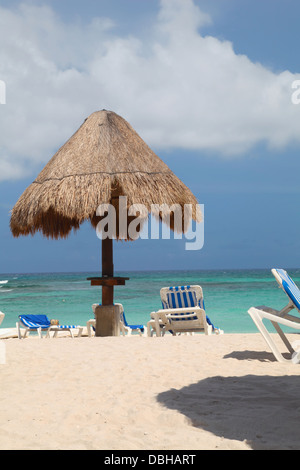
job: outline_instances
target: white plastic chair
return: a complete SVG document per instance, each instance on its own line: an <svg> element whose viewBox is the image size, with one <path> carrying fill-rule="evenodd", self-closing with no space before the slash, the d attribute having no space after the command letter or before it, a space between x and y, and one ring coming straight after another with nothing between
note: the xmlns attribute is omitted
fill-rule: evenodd
<svg viewBox="0 0 300 470"><path fill-rule="evenodd" d="M275 309L266 306L252 307L247 311L277 360L280 362L285 362L300 363L300 352L296 350L300 345L300 341L296 341L292 345L280 326L281 325L300 331L300 318L289 314L290 311L295 308L300 312L300 290L284 269L272 269L271 271L279 285L279 288L283 289L289 298L289 302L284 308L279 311ZM271 336L263 321L264 320L269 320L272 324L291 356L287 360L281 353L276 343Z"/></svg>
<svg viewBox="0 0 300 470"><path fill-rule="evenodd" d="M147 332L148 336L152 336L155 332L157 336L164 335L168 330L174 335L181 333L186 333L203 332L209 336L213 331L219 334L224 332L213 325L205 313L203 294L202 288L198 285L191 286L186 286L166 287L161 289L160 293L163 309L151 313L151 319L147 324Z"/></svg>

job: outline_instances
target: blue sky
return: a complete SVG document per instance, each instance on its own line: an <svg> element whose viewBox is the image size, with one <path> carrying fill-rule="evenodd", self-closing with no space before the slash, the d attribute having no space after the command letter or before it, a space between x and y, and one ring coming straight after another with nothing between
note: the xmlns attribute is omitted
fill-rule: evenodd
<svg viewBox="0 0 300 470"><path fill-rule="evenodd" d="M299 195L300 107L291 102L292 82L300 77L300 66L297 51L300 6L297 0L264 0L257 2L246 0L97 0L0 1L0 78L6 82L7 94L6 105L0 105L0 272L95 271L101 267L101 243L89 225L84 223L79 231L62 241L47 240L39 235L14 239L9 230L9 213L18 198L56 151L79 126L87 115L98 109L112 109L127 119L149 145L193 192L205 209L205 245L200 251L185 251L184 240L141 240L131 243L114 243L115 270L172 269L205 269L299 267L300 239Z"/></svg>

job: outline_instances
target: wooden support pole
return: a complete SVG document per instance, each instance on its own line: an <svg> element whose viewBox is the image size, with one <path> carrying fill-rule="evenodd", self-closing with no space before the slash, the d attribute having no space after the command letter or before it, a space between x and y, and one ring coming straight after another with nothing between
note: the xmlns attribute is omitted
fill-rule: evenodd
<svg viewBox="0 0 300 470"><path fill-rule="evenodd" d="M113 259L113 240L109 238L105 238L107 239L102 239L102 277L113 277L114 272ZM113 296L114 298L114 289L113 285L109 286L104 286L103 284L102 289L102 305L113 305L114 301Z"/></svg>
<svg viewBox="0 0 300 470"><path fill-rule="evenodd" d="M101 337L110 336L120 336L120 317L122 309L120 305L100 305L95 308L96 327L95 336Z"/></svg>

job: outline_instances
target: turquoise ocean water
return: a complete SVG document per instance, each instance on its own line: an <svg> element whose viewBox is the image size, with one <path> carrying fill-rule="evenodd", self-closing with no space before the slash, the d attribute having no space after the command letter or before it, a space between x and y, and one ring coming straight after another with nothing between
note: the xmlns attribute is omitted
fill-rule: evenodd
<svg viewBox="0 0 300 470"><path fill-rule="evenodd" d="M287 304L287 298L283 291L277 287L277 283L270 270L204 270L202 271L170 271L120 272L115 274L130 277L125 286L119 286L115 288L115 301L123 304L128 323L147 323L151 312L161 308L159 291L163 287L179 285L187 285L198 284L203 288L206 312L214 325L220 327L226 333L237 333L258 332L247 312L250 306L265 305L280 309ZM14 327L20 314L46 314L50 318L59 320L61 324L76 324L85 325L87 320L93 317L91 305L97 302L101 303L101 287L91 287L87 277L99 276L99 273L81 273L5 274L0 274L0 310L6 315L1 327ZM300 287L300 269L290 269L289 274Z"/></svg>

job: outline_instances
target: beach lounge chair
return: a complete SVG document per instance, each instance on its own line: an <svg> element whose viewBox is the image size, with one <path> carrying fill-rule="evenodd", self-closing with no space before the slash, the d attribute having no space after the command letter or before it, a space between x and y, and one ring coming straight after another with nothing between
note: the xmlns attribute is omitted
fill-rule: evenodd
<svg viewBox="0 0 300 470"><path fill-rule="evenodd" d="M289 300L287 305L279 311L266 306L252 307L248 310L248 312L261 334L277 360L280 362L287 362L300 363L300 351L297 351L297 346L299 347L300 344L298 340L292 344L290 343L279 324L283 326L292 328L292 329L300 331L300 317L288 314L293 308L300 312L300 290L284 269L272 269L271 271L275 278L279 286L286 294ZM263 322L263 320L269 320L272 324L289 352L289 357L285 358L280 351L276 343L271 336Z"/></svg>
<svg viewBox="0 0 300 470"><path fill-rule="evenodd" d="M18 333L16 328L0 328L0 339L5 339L14 338L18 337ZM2 312L0 312L0 326L3 321L5 316L6 315Z"/></svg>
<svg viewBox="0 0 300 470"><path fill-rule="evenodd" d="M139 324L133 325L135 324L128 324L122 304L117 303L114 305L119 305L123 308L122 309L120 317L120 332L124 337L126 334L131 335L133 331L134 332L138 332L140 336L142 336L145 330L145 329L144 325ZM92 336L94 334L91 332L95 330L96 321L95 319L91 319L87 322L87 326L88 336ZM95 309L99 304L93 304L92 307L94 313L95 313Z"/></svg>
<svg viewBox="0 0 300 470"><path fill-rule="evenodd" d="M19 322L16 323L18 334L18 338L20 339L24 338L33 331L37 331L39 338L42 338L42 331L46 331L46 337L50 337L50 332L54 332L53 338L57 336L58 332L63 331L69 331L72 338L74 337L73 333L74 329L78 329L78 337L80 337L83 329L82 327L75 325L52 325L50 319L45 315L19 315ZM25 327L25 330L23 336L21 332L21 326Z"/></svg>
<svg viewBox="0 0 300 470"><path fill-rule="evenodd" d="M141 336L142 336L145 330L145 329L144 325L140 324L128 324L128 322L127 322L124 310L123 310L121 314L120 323L120 330L124 336L125 332L126 333L131 336L132 332L136 332ZM124 334L123 332L124 330Z"/></svg>
<svg viewBox="0 0 300 470"><path fill-rule="evenodd" d="M213 325L205 313L205 309L202 288L198 285L191 285L193 286L167 287L161 289L160 293L163 309L151 313L151 319L147 324L147 335L152 336L155 332L157 336L163 335L168 331L174 335L181 333L185 333L204 332L207 336L214 332L221 335L223 331Z"/></svg>

